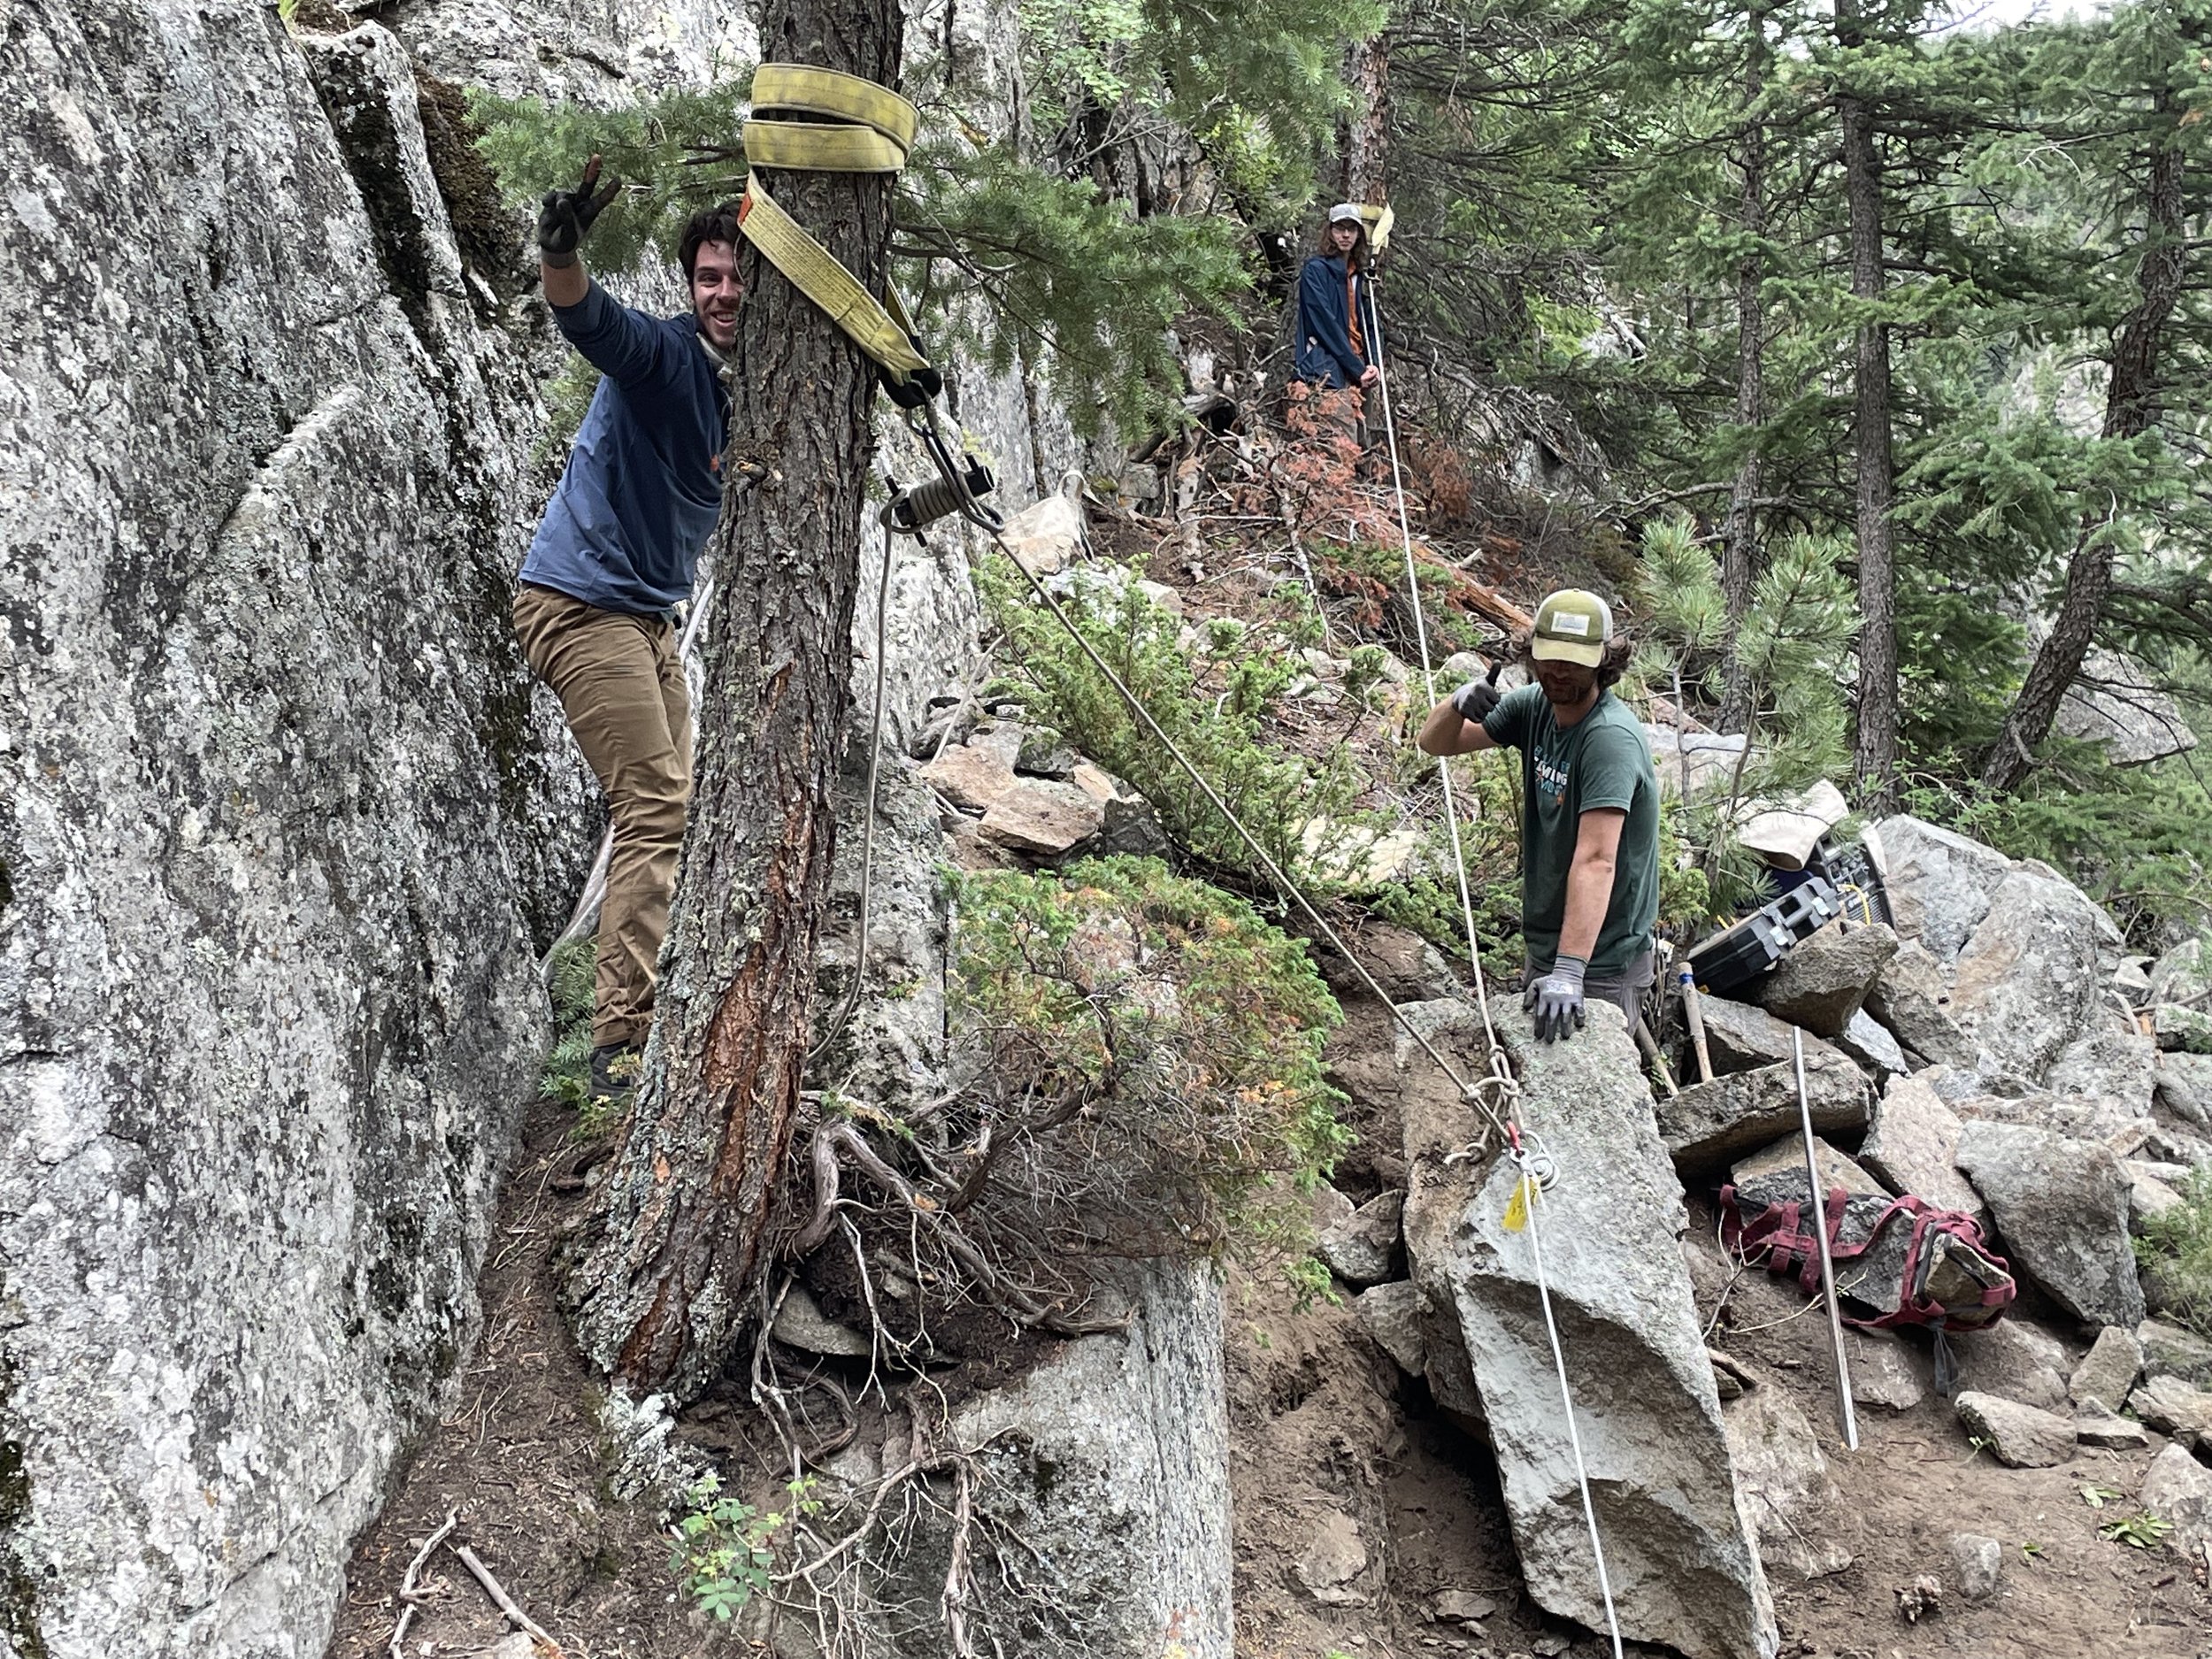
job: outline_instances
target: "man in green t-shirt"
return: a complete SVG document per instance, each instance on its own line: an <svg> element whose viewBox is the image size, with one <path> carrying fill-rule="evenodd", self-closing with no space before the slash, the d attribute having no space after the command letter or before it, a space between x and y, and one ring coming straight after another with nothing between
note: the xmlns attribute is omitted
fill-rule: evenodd
<svg viewBox="0 0 2212 1659"><path fill-rule="evenodd" d="M1548 1043L1582 1025L1586 995L1619 1005L1633 1032L1641 995L1654 979L1653 930L1657 910L1659 803L1655 772L1640 721L1610 691L1629 659L1629 641L1615 634L1609 606L1582 590L1563 590L1543 600L1524 646L1532 683L1502 695L1486 680L1472 680L1430 712L1417 740L1425 752L1443 757L1509 746L1522 750L1523 929L1527 956L1525 1005L1534 1010L1537 1037Z"/></svg>

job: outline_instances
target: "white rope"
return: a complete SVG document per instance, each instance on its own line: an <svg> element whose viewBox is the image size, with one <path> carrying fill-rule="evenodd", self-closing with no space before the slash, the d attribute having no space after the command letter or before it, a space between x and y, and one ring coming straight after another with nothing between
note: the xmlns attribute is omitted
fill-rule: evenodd
<svg viewBox="0 0 2212 1659"><path fill-rule="evenodd" d="M1548 1179L1555 1182L1556 1171L1547 1151L1529 1149L1519 1129L1509 1121L1504 1127L1521 1175L1534 1271L1557 1377L1566 1426L1615 1659L1622 1659L1623 1645L1564 1359L1548 1288L1536 1215ZM1466 866L1447 757L1440 756L1437 763L1478 1002L1490 1050L1490 1064L1510 1116L1517 1118L1517 1085L1508 1068L1489 1007ZM1378 379L1408 587L1425 687L1432 708L1437 700L1402 475L1378 305L1371 310Z"/></svg>

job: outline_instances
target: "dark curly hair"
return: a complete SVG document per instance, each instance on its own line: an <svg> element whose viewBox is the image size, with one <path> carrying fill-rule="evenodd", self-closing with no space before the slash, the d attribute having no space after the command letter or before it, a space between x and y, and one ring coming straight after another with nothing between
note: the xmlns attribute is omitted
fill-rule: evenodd
<svg viewBox="0 0 2212 1659"><path fill-rule="evenodd" d="M699 249L707 242L718 242L736 245L741 239L739 202L731 199L694 215L686 225L679 245L679 258L688 286L693 276Z"/></svg>
<svg viewBox="0 0 2212 1659"><path fill-rule="evenodd" d="M1605 655L1596 670L1596 684L1600 689L1609 688L1621 680L1633 655L1633 643L1625 634L1617 633L1605 647ZM1528 628L1515 629L1511 638L1512 660L1532 674L1536 666L1532 653L1532 631Z"/></svg>

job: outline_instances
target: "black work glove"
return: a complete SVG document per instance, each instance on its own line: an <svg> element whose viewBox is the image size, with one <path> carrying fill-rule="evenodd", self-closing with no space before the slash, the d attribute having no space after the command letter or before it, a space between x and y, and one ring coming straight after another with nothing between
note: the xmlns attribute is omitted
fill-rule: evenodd
<svg viewBox="0 0 2212 1659"><path fill-rule="evenodd" d="M611 202L621 187L618 180L611 180L595 194L603 160L595 154L589 158L579 185L575 189L549 191L543 197L535 233L544 263L560 268L573 264L578 250L599 213Z"/></svg>
<svg viewBox="0 0 2212 1659"><path fill-rule="evenodd" d="M1452 705L1465 721L1479 724L1498 704L1502 696L1494 687L1501 665L1494 664L1486 680L1469 681L1453 695Z"/></svg>
<svg viewBox="0 0 2212 1659"><path fill-rule="evenodd" d="M1534 1010L1534 1033L1539 1041L1547 1043L1564 1039L1585 1025L1583 982L1586 966L1585 959L1564 955L1557 956L1550 971L1529 984L1524 992L1524 1009Z"/></svg>

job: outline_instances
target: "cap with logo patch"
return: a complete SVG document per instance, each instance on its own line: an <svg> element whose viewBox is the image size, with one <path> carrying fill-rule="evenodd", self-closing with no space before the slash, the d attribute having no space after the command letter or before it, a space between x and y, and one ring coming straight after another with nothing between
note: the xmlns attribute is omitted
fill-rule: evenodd
<svg viewBox="0 0 2212 1659"><path fill-rule="evenodd" d="M1532 634L1531 655L1535 661L1560 661L1593 668L1600 667L1614 633L1610 610L1605 600L1586 590L1558 591L1543 599L1536 613Z"/></svg>

